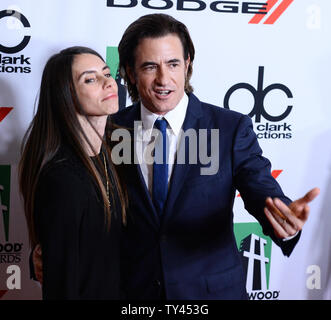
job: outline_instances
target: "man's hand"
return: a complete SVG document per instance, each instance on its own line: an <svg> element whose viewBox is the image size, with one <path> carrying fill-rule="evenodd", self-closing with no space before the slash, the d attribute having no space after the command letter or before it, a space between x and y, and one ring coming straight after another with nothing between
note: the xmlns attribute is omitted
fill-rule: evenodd
<svg viewBox="0 0 331 320"><path fill-rule="evenodd" d="M279 238L287 238L295 235L298 231L302 230L303 226L308 218L310 209L308 203L312 201L320 192L319 188L314 188L308 192L305 196L293 202L288 206L279 199L278 198L272 199L269 196L266 200L266 206L264 209L265 214L270 222L274 229L275 235Z"/></svg>
<svg viewBox="0 0 331 320"><path fill-rule="evenodd" d="M40 244L37 244L34 250L33 249L32 260L33 262L35 275L37 279L40 282L41 286L43 281L42 264L42 252Z"/></svg>

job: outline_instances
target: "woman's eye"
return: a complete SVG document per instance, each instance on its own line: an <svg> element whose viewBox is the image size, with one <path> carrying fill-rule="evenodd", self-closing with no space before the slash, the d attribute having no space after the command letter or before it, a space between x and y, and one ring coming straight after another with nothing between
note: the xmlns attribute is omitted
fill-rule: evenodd
<svg viewBox="0 0 331 320"><path fill-rule="evenodd" d="M92 83L97 79L93 78L87 78L86 80L85 78L85 83Z"/></svg>
<svg viewBox="0 0 331 320"><path fill-rule="evenodd" d="M106 76L105 77L109 78L113 76L109 73L108 73L104 75Z"/></svg>

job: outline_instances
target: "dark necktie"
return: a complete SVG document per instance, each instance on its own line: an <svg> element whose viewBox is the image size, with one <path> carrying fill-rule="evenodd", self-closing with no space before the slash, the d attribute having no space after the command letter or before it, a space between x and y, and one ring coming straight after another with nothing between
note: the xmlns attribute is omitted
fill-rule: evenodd
<svg viewBox="0 0 331 320"><path fill-rule="evenodd" d="M165 119L157 119L155 122L154 127L160 131L156 139L155 144L155 152L153 168L153 184L152 195L154 204L159 215L161 215L163 211L164 205L167 197L168 185L168 175L167 152L167 138L166 134L167 122Z"/></svg>

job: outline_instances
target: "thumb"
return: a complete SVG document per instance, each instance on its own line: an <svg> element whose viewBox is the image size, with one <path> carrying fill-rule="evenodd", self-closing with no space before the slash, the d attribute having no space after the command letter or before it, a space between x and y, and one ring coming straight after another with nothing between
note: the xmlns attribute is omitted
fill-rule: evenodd
<svg viewBox="0 0 331 320"><path fill-rule="evenodd" d="M308 192L306 194L303 198L299 199L302 201L300 202L308 203L315 199L318 195L320 193L320 189L318 188L314 188L312 189Z"/></svg>

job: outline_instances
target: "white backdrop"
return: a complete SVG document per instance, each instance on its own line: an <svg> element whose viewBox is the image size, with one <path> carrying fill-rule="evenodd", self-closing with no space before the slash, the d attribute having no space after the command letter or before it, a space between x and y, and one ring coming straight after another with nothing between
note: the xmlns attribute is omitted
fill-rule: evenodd
<svg viewBox="0 0 331 320"><path fill-rule="evenodd" d="M200 99L223 107L224 99L229 89L238 84L239 88L230 95L228 102L230 109L248 114L255 108L254 127L265 155L271 160L273 173L289 197L295 199L302 196L315 185L321 189L321 194L311 205L311 214L298 244L290 258L285 258L277 247L259 232L255 221L245 210L240 196L235 199L235 227L238 244L243 253L243 261L247 264L247 256L254 248L242 239L256 239L253 243L266 243L264 252L253 259L263 261L266 272L258 281L248 274L247 286L251 299L331 299L331 237L331 171L331 110L329 104L331 57L331 2L326 0L254 0L255 4L244 1L197 1L169 0L165 1L117 0L82 1L48 0L1 0L0 9L0 230L0 299L40 299L40 286L29 279L28 262L29 248L25 221L17 184L17 165L19 160L21 140L32 118L43 68L49 56L68 46L83 45L91 47L99 52L109 61L115 58L113 52L107 56L107 47L116 47L126 27L141 15L158 12L172 15L186 24L189 29L196 48L196 56L192 81L195 93ZM265 2L269 3L269 12L257 15L254 19L263 18L258 23L251 20L256 14L251 12L260 9ZM16 48L26 36L31 36L25 48ZM286 117L281 117L288 107L292 106L290 112ZM251 91L241 88L249 83ZM14 16L5 16L12 14L11 10L17 10Z"/></svg>

